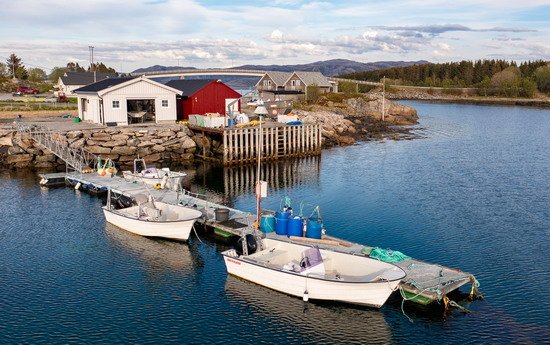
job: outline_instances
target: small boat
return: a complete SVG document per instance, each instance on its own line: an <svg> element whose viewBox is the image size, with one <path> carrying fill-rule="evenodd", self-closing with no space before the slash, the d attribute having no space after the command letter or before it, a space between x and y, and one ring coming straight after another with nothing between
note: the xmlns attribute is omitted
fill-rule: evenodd
<svg viewBox="0 0 550 345"><path fill-rule="evenodd" d="M186 174L182 172L174 172L167 168L158 169L154 167L147 167L143 158L134 159L134 171L123 171L123 176L127 181L143 183L149 186L156 187L161 189L168 188L176 188L179 184L182 178L186 176Z"/></svg>
<svg viewBox="0 0 550 345"><path fill-rule="evenodd" d="M193 208L174 205L152 200L143 195L135 198L138 200L138 205L120 209L116 209L111 206L111 198L109 189L108 204L102 208L107 222L130 232L147 237L156 237L176 240L187 241L195 221L202 216L202 212Z"/></svg>
<svg viewBox="0 0 550 345"><path fill-rule="evenodd" d="M384 304L393 291L397 289L400 281L407 275L402 269L394 265L369 258L369 257L322 249L304 244L294 243L287 239L279 239L273 236L258 240L251 234L247 234L241 243L245 243L242 250L238 247L222 252L228 273L263 286L294 296L301 297L306 301L312 299L336 301L379 308Z"/></svg>

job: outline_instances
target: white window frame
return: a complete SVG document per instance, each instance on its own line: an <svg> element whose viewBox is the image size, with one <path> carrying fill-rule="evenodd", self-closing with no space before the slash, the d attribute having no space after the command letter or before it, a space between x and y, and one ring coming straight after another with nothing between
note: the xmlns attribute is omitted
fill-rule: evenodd
<svg viewBox="0 0 550 345"><path fill-rule="evenodd" d="M162 99L161 102L161 106L166 108L169 107L169 101L166 99Z"/></svg>
<svg viewBox="0 0 550 345"><path fill-rule="evenodd" d="M112 103L112 108L115 109L120 109L120 101L118 100L113 100Z"/></svg>

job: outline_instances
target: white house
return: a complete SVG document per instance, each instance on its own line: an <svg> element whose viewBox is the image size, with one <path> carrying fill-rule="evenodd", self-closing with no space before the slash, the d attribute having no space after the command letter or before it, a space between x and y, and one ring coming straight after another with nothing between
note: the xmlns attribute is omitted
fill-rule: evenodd
<svg viewBox="0 0 550 345"><path fill-rule="evenodd" d="M68 96L74 95L74 90L104 79L109 78L116 77L116 74L110 73L106 73L96 72L95 74L92 72L77 72L67 71L63 76L59 77L56 87L57 91L63 93Z"/></svg>
<svg viewBox="0 0 550 345"><path fill-rule="evenodd" d="M176 95L181 95L182 91L175 89L142 76L138 77L108 78L74 90L78 97L78 108L79 116L82 121L89 121L95 123L111 125L125 125L136 122L173 123L177 120Z"/></svg>

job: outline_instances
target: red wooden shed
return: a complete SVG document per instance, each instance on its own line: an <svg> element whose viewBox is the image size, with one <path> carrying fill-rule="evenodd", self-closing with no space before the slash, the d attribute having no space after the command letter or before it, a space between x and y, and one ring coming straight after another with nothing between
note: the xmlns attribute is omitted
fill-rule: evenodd
<svg viewBox="0 0 550 345"><path fill-rule="evenodd" d="M177 97L177 120L187 120L190 114L196 114L203 115L207 113L218 113L225 116L227 109L227 104L240 98L240 94L219 80L205 79L185 79L181 80L175 80L169 81L166 85L183 92L183 95ZM237 105L235 110L241 111L240 100L236 102Z"/></svg>

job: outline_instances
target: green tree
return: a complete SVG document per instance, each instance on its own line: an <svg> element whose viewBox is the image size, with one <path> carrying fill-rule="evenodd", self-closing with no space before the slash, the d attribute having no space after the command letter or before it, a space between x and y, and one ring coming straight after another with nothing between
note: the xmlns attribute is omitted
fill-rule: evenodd
<svg viewBox="0 0 550 345"><path fill-rule="evenodd" d="M541 92L548 93L550 92L550 65L545 65L547 66L542 66L536 69L535 73L534 73L537 86L537 87Z"/></svg>
<svg viewBox="0 0 550 345"><path fill-rule="evenodd" d="M314 103L318 101L320 97L320 89L317 84L313 84L306 87L306 100Z"/></svg>
<svg viewBox="0 0 550 345"><path fill-rule="evenodd" d="M28 79L28 73L26 69L24 67L20 66L21 67L17 67L16 71L15 69L16 78L24 80Z"/></svg>
<svg viewBox="0 0 550 345"><path fill-rule="evenodd" d="M116 73L116 71L114 68L108 67L103 63L95 63L92 65L92 69L88 68L89 73L91 71L92 71L104 73Z"/></svg>
<svg viewBox="0 0 550 345"><path fill-rule="evenodd" d="M47 76L45 72L45 71L40 68L30 68L28 72L28 79L31 81L36 82L40 82L46 80Z"/></svg>
<svg viewBox="0 0 550 345"><path fill-rule="evenodd" d="M491 86L497 90L499 94L508 97L516 97L519 95L521 83L521 73L518 67L511 66L499 72L495 73L491 79Z"/></svg>
<svg viewBox="0 0 550 345"><path fill-rule="evenodd" d="M54 67L48 77L50 81L54 82L52 83L57 83L60 77L64 75L67 69L63 67Z"/></svg>
<svg viewBox="0 0 550 345"><path fill-rule="evenodd" d="M339 82L338 85L338 91L347 95L354 94L357 92L357 84L352 82Z"/></svg>
<svg viewBox="0 0 550 345"><path fill-rule="evenodd" d="M9 75L6 64L2 63L0 63L0 79L6 79Z"/></svg>
<svg viewBox="0 0 550 345"><path fill-rule="evenodd" d="M72 62L68 62L67 65L66 69L67 71L76 72L85 72L86 70L77 63Z"/></svg>
<svg viewBox="0 0 550 345"><path fill-rule="evenodd" d="M524 97L528 97L531 98L534 96L537 89L537 85L535 81L530 78L524 78L521 80L520 91L520 95Z"/></svg>
<svg viewBox="0 0 550 345"><path fill-rule="evenodd" d="M18 76L25 76L26 72L25 68L21 62L21 59L14 54L16 53L12 53L7 60L7 67L10 74L14 79Z"/></svg>
<svg viewBox="0 0 550 345"><path fill-rule="evenodd" d="M486 75L480 83L479 81L478 88L478 93L481 95L486 96L488 95L491 88L491 78L487 76Z"/></svg>

